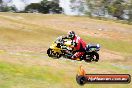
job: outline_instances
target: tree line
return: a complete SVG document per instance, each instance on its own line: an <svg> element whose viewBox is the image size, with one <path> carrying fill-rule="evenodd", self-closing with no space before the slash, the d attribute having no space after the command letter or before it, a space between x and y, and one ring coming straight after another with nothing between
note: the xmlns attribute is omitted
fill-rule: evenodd
<svg viewBox="0 0 132 88"><path fill-rule="evenodd" d="M132 21L132 0L71 0L71 8L76 11L78 11L78 14L83 13L83 14L91 16L104 17L106 16L108 19L108 16L115 17L115 18L123 20L126 19L130 21Z"/></svg>
<svg viewBox="0 0 132 88"><path fill-rule="evenodd" d="M127 20L131 22L132 22L132 0L70 0L71 4L70 6L73 11L78 12L78 15L83 15L81 14L90 16L103 17L110 18L114 19ZM57 14L63 13L63 8L59 6L59 0L53 0L47 1L49 0L43 0L39 3L32 3L26 6L24 10L22 11L18 11L16 7L14 6L9 6L6 4L4 4L2 0L0 0L0 11L2 12L6 12L10 11L15 12L35 12L47 14L48 13L59 13Z"/></svg>
<svg viewBox="0 0 132 88"><path fill-rule="evenodd" d="M55 0L51 1L44 0L39 3L31 3L30 5L26 6L24 11L27 12L34 12L37 11L35 12L46 13L62 13L63 10L62 7L59 6L59 2L57 0L53 1Z"/></svg>
<svg viewBox="0 0 132 88"><path fill-rule="evenodd" d="M48 13L58 13L58 14L63 12L62 6L61 8L59 5L59 0L47 1L49 0L44 0L39 3L32 3L26 6L24 10L20 11L18 11L16 7L14 6L9 6L5 4L4 5L2 0L0 0L0 11L3 12L14 11L12 12L33 12L31 13L35 12L47 14Z"/></svg>
<svg viewBox="0 0 132 88"><path fill-rule="evenodd" d="M0 0L0 12L10 12L8 11L16 12L17 10L17 8L13 5L14 6L9 6L6 4L2 2L4 1Z"/></svg>

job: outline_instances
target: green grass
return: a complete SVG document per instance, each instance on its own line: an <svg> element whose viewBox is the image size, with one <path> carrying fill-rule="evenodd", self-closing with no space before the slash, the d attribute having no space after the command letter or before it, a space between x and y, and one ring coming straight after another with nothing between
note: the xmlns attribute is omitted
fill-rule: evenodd
<svg viewBox="0 0 132 88"><path fill-rule="evenodd" d="M33 45L38 45L46 47L48 47L50 43L55 40L58 36L58 35L62 35L63 32L54 30L54 29L43 27L44 28L40 27L34 28L29 28L29 29L33 30L31 32L29 31L24 31L24 30L20 28L21 29L14 29L10 28L0 27L0 35L1 33L0 40L1 38L0 42L3 44L7 44L10 45L8 44L12 45L17 44L25 46L26 44L26 46ZM29 27L24 28L28 30L28 28ZM47 44L48 42L49 44Z"/></svg>
<svg viewBox="0 0 132 88"><path fill-rule="evenodd" d="M10 85L10 86L4 88L11 88L11 84L13 87L14 82L17 86L17 83L19 83L23 84L23 87L25 86L26 88L26 85L24 85L25 81L24 83L24 80L29 80L28 82L29 84L26 83L28 85L35 85L33 84L29 81L33 80L37 82L34 84L38 85L39 84L38 82L48 83L49 86L50 82L52 84L57 84L61 83L63 79L62 79L60 75L64 76L62 75L64 74L60 71L58 71L54 72L54 69L47 66L42 67L40 66L26 66L13 64L0 62L0 76L3 76L0 78L1 80L1 82L3 77L3 79L5 78L6 80L2 80L8 82L6 83L8 84L0 84L0 86L3 85L3 86ZM9 83L12 81L12 84ZM41 84L40 86L42 86ZM21 80L18 80L19 79ZM19 81L16 81L17 80Z"/></svg>
<svg viewBox="0 0 132 88"><path fill-rule="evenodd" d="M1 63L0 68L1 68L0 71L1 73L6 74L13 76L19 76L25 78L32 79L41 80L53 83L56 82L54 83L61 82L61 77L59 75L61 75L61 74L63 75L61 72L52 72L53 68L51 68L47 66L42 67L40 66L33 66L29 67L31 66L27 67L29 66L18 65L7 63ZM58 77L57 74L55 73L59 73L58 74Z"/></svg>
<svg viewBox="0 0 132 88"><path fill-rule="evenodd" d="M34 88L56 88L60 87L67 88L80 88L80 86L76 83L75 78L75 72L71 74L71 72L66 68L57 69L50 66L39 66L35 65L31 66L25 64L25 65L16 64L4 62L1 61L0 64L0 88ZM107 63L100 63L94 64L95 63L87 65L88 69L94 68L92 69L100 70L99 72L95 71L90 71L89 69L87 73L101 73L101 69L103 71L105 71L105 69L109 69L109 71L112 71L116 73L126 73L127 71L127 70L122 70L119 68L114 67L111 65ZM83 88L88 88L86 87L94 88L98 87L99 88L103 88L108 87L106 88L111 88L111 86L117 88L115 87L122 88L129 88L130 84L111 84L86 84L88 85L84 85ZM78 68L72 66L76 66L77 64L76 62L76 65L71 64L71 69L72 67L74 72ZM65 66L67 63L65 62L64 62ZM70 62L68 63L73 63L74 62ZM132 71L128 71L130 73Z"/></svg>
<svg viewBox="0 0 132 88"><path fill-rule="evenodd" d="M117 73L127 74L131 74L132 76L132 68L128 69L123 69L119 67L113 66L112 63L106 62L93 63L77 62L71 62L70 60L64 61L66 60L54 60L51 58L47 58L44 54L32 52L17 52L20 54L10 54L10 52L5 51L1 51L0 55L11 57L9 58L14 61L15 58L19 58L17 60L19 61L15 62L8 62L3 60L1 61L0 59L0 88L54 88L52 87L57 88L79 88L82 86L79 86L76 82L75 77L77 73L77 70L80 65L83 65L84 68L88 74L92 74L105 73L110 74L108 73L113 73L119 74ZM131 84L87 84L83 86L81 87L83 88L89 88L87 87L94 88L117 88L128 88L132 86ZM41 65L37 65L40 64L37 62L42 62L45 63ZM33 63L30 60L34 61ZM25 56L25 54L27 55L29 56ZM128 65L128 66L132 66L132 65ZM49 65L47 64L48 62L49 64ZM120 63L115 63L118 64ZM34 63L35 62L36 61L36 63ZM19 62L21 63L18 63Z"/></svg>
<svg viewBox="0 0 132 88"><path fill-rule="evenodd" d="M132 22L127 20L122 20L114 19L110 19L102 17L96 17L88 16L84 16L87 17L98 20L111 21L115 22L116 23L120 23L125 24L132 25Z"/></svg>
<svg viewBox="0 0 132 88"><path fill-rule="evenodd" d="M15 18L20 17L19 16L23 18L22 20L11 19L10 17L2 17L0 16L0 22L4 22L0 27L0 44L4 46L0 46L0 88L132 88L132 84L90 84L82 86L80 86L76 83L75 78L77 72L78 66L83 65L88 73L127 73L132 75L132 71L130 67L130 69L122 69L121 67L117 67L112 65L113 63L120 64L124 66L131 65L124 62L120 62L111 61L113 62L103 60L98 63L94 63L74 62L62 60L54 60L45 55L45 51L56 38L61 35L66 34L62 29L58 30L47 25L43 25L42 21L45 20L44 22L51 22L48 20L55 20L55 22L60 22L60 26L63 21L63 19L67 22L76 22L80 21L86 23L84 22L90 21L94 23L98 23L103 22L107 24L111 24L109 23L115 24L118 26L124 27L127 29L131 28L131 26L126 24L121 24L110 21L105 21L92 19L84 17L74 17L62 15L54 15L32 14L27 14L29 13L24 14L4 13L0 13L0 15L3 15L10 16ZM98 43L101 45L101 49L105 49L118 52L124 55L125 53L127 54L131 54L132 52L132 46L131 48L132 43L127 41L111 39L103 38L97 38L85 35L81 35L82 38L88 42ZM40 53L42 51L38 51L34 49L39 47L40 47L41 50L45 50ZM22 51L25 49L29 50L31 52ZM66 24L63 28L67 27L68 29L68 25ZM17 48L16 52L17 53L13 52Z"/></svg>
<svg viewBox="0 0 132 88"><path fill-rule="evenodd" d="M123 41L119 40L108 39L102 38L96 38L89 36L83 36L81 37L87 41L87 42L92 43L96 43L97 45L97 43L101 45L101 49L102 48L114 51L119 52L123 54L129 53L130 55L132 52L132 46L131 48L132 42Z"/></svg>
<svg viewBox="0 0 132 88"><path fill-rule="evenodd" d="M40 24L35 23L36 20L40 20L41 23L42 19L44 20L57 19L62 20L63 18L70 21L71 19L69 18L73 18L72 19L73 22L78 21L82 21L84 20L84 22L88 20L98 22L104 22L99 20L100 21L89 19L91 18L81 17L73 17L61 15L56 15L50 16L52 15L33 14L18 14L10 13L8 14L4 13L0 13L0 14L12 17L13 16L19 16L24 18L24 20L19 20L11 19L7 17L0 17L0 19L4 19L6 21L11 23L13 25L11 26L16 26L17 28L12 28L5 25L6 26L0 26L0 35L1 33L0 40L1 38L0 42L2 43L13 44L17 43L16 44L24 45L23 44L28 46L29 45L38 45L43 46L47 48L51 42L55 40L58 36L65 34L61 29L59 31L50 27L51 26L38 25ZM131 46L132 42L131 41L129 42L120 40L116 40L104 38L96 38L85 35L81 36L88 42L93 42L98 43L100 44L102 48L118 52L125 53L130 53L132 52L132 48ZM22 26L18 27L20 26L17 27L17 26L18 24ZM117 26L122 25L118 23ZM129 26L124 25L127 27L130 27L130 24ZM106 21L106 23L109 23L109 21ZM32 31L29 31L27 30L31 30ZM85 19L83 18L87 18ZM33 20L33 24L32 22ZM14 35L15 33L15 37ZM29 21L26 21L27 20Z"/></svg>

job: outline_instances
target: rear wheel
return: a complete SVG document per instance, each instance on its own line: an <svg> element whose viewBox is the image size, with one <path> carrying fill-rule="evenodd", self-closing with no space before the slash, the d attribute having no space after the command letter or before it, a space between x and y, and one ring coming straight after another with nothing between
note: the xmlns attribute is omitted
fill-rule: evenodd
<svg viewBox="0 0 132 88"><path fill-rule="evenodd" d="M97 52L93 52L93 60L96 62L98 62L99 58L99 54Z"/></svg>
<svg viewBox="0 0 132 88"><path fill-rule="evenodd" d="M85 61L88 62L92 62L93 61L98 62L99 58L99 54L96 52L91 52L87 53L87 54L85 58Z"/></svg>
<svg viewBox="0 0 132 88"><path fill-rule="evenodd" d="M92 60L92 53L90 52L86 54L84 58L85 61L87 62L91 62Z"/></svg>

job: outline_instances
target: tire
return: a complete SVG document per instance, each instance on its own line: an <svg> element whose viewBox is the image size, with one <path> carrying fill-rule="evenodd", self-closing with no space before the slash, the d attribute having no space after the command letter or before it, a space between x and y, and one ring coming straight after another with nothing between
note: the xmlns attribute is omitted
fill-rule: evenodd
<svg viewBox="0 0 132 88"><path fill-rule="evenodd" d="M77 74L76 79L77 83L80 85L84 85L86 82L86 78L83 76L78 76Z"/></svg>
<svg viewBox="0 0 132 88"><path fill-rule="evenodd" d="M84 60L84 58L87 58L85 56L81 56L80 59L80 61Z"/></svg>
<svg viewBox="0 0 132 88"><path fill-rule="evenodd" d="M51 57L52 55L52 49L49 48L47 51L48 56Z"/></svg>
<svg viewBox="0 0 132 88"><path fill-rule="evenodd" d="M87 62L91 62L92 61L91 56L92 58L91 53L88 53L86 54L90 56L86 56L85 54L84 61Z"/></svg>
<svg viewBox="0 0 132 88"><path fill-rule="evenodd" d="M57 52L56 55L57 58L60 58L61 56L62 55Z"/></svg>
<svg viewBox="0 0 132 88"><path fill-rule="evenodd" d="M87 62L92 62L92 59L88 59L88 60L85 61Z"/></svg>
<svg viewBox="0 0 132 88"><path fill-rule="evenodd" d="M93 57L94 61L97 62L98 62L99 58L99 54L97 52L93 52L93 54L96 58Z"/></svg>

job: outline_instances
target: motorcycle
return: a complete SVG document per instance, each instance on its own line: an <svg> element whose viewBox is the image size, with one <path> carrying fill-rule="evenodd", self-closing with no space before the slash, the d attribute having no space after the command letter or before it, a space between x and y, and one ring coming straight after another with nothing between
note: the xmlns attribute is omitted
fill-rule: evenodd
<svg viewBox="0 0 132 88"><path fill-rule="evenodd" d="M80 57L82 61L83 60L86 60L84 61L89 62L93 61L98 62L99 58L99 53L98 52L100 49L100 45L98 44L94 45L96 44L88 44L85 49L85 51L84 55Z"/></svg>
<svg viewBox="0 0 132 88"><path fill-rule="evenodd" d="M60 39L62 38L58 39L54 42L53 42L47 51L48 56L50 57L61 58L59 57L63 56L67 58L71 58L69 57L73 54L68 52L72 52L73 50L71 46L72 46L72 41L68 39Z"/></svg>
<svg viewBox="0 0 132 88"><path fill-rule="evenodd" d="M72 46L73 45L73 41L68 39L64 39L60 38L61 39L58 39L54 42L53 42L47 51L48 56L51 57L60 58L62 56L66 58L71 59L71 58L76 52ZM79 60L83 60L87 62L96 61L97 63L99 59L99 55L98 52L100 49L100 45L98 44L94 45L96 44L88 44L85 49L84 53L80 58L79 56Z"/></svg>

